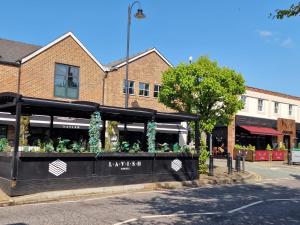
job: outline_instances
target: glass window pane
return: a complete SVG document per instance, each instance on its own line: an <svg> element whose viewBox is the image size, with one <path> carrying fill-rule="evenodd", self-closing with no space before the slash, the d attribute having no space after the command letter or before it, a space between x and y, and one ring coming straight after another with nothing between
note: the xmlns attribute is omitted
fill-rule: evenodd
<svg viewBox="0 0 300 225"><path fill-rule="evenodd" d="M55 82L55 86L61 87L65 87L65 77L64 76L56 75Z"/></svg>
<svg viewBox="0 0 300 225"><path fill-rule="evenodd" d="M0 139L3 138L7 138L7 127L5 126L0 126Z"/></svg>
<svg viewBox="0 0 300 225"><path fill-rule="evenodd" d="M67 97L70 98L78 98L78 89L76 88L68 88L67 91Z"/></svg>
<svg viewBox="0 0 300 225"><path fill-rule="evenodd" d="M55 73L58 75L67 75L68 73L68 66L60 64L56 64Z"/></svg>
<svg viewBox="0 0 300 225"><path fill-rule="evenodd" d="M55 96L60 97L66 97L66 92L65 94L66 89L67 88L63 87L56 86L55 89Z"/></svg>

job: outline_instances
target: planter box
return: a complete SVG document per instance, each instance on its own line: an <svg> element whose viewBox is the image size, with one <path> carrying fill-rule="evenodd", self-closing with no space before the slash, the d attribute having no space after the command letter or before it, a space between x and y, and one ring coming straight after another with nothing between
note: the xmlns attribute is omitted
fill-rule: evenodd
<svg viewBox="0 0 300 225"><path fill-rule="evenodd" d="M269 160L276 161L283 161L287 160L287 151L283 150L275 150L271 151L263 150L257 150L255 151L247 151L247 154L246 161L252 161L250 162L259 161L271 161ZM241 150L240 151L236 150L234 150L234 158L235 160L236 156ZM300 155L300 152L299 153Z"/></svg>
<svg viewBox="0 0 300 225"><path fill-rule="evenodd" d="M0 153L0 186L8 195L13 196L37 193L37 192L83 188L107 186L132 184L165 181L179 181L194 180L199 178L198 169L198 155L194 155L182 153L159 153L155 154L147 153L138 153L134 154L126 153L103 153L96 158L94 153L40 153L20 152L18 156L18 170L16 182L12 182L11 178L12 162L12 153Z"/></svg>
<svg viewBox="0 0 300 225"><path fill-rule="evenodd" d="M270 151L264 150L256 150L255 153L255 161L269 161L270 159Z"/></svg>
<svg viewBox="0 0 300 225"><path fill-rule="evenodd" d="M287 151L283 150L273 150L272 153L272 161L284 161L286 158Z"/></svg>

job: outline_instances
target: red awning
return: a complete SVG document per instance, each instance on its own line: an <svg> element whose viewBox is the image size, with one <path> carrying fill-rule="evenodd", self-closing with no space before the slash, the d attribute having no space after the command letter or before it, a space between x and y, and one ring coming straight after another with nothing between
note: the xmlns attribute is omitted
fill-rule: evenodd
<svg viewBox="0 0 300 225"><path fill-rule="evenodd" d="M282 133L274 129L265 127L248 126L239 126L243 129L244 129L251 133L249 134L263 135L274 136L283 135Z"/></svg>

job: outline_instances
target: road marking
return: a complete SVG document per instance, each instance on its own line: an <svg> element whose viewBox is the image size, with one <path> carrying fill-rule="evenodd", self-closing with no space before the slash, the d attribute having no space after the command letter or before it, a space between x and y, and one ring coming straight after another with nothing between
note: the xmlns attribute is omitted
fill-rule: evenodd
<svg viewBox="0 0 300 225"><path fill-rule="evenodd" d="M225 213L231 214L247 208L251 207L255 205L260 204L264 202L277 201L300 201L300 199L266 199L268 200L263 200L254 202L240 207L226 212L212 212L194 213L179 213L160 215L155 215L145 216L139 217L139 219L145 219L164 218L170 217L185 216L206 215L214 215L227 214ZM125 221L113 224L114 225L121 225L132 222L138 221L138 218L134 218L130 219Z"/></svg>
<svg viewBox="0 0 300 225"><path fill-rule="evenodd" d="M113 224L115 225L122 225L128 223L137 221L139 219L134 218L132 219L131 219L121 222Z"/></svg>
<svg viewBox="0 0 300 225"><path fill-rule="evenodd" d="M222 214L222 212L205 212L203 213L177 213L171 214L159 215L155 215L145 216L139 217L139 219L148 219L163 218L174 217L183 216L187 216L204 215L215 215ZM119 222L112 225L121 225L126 224L132 222L138 221L138 218L132 218L122 222Z"/></svg>
<svg viewBox="0 0 300 225"><path fill-rule="evenodd" d="M264 201L258 201L253 203L237 208L229 211L228 212L229 214L239 211L252 206L262 203Z"/></svg>

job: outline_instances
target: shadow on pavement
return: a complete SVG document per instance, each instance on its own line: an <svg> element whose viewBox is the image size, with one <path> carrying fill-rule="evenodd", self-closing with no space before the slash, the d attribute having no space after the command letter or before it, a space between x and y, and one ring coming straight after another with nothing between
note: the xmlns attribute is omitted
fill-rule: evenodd
<svg viewBox="0 0 300 225"><path fill-rule="evenodd" d="M191 224L270 224L300 224L300 215L299 213L300 201L268 201L271 199L300 199L300 192L299 188L293 188L272 184L264 185L242 184L244 185L226 186L214 186L213 188L205 187L197 189L193 189L173 190L162 194L157 197L153 197L147 200L141 200L137 197L123 197L114 199L113 204L131 205L148 205L140 209L139 213L142 215L156 215L183 214L176 216L147 219L142 219L128 224ZM228 211L262 200L265 202L231 214ZM196 213L204 213L206 212L223 212L219 215L200 215ZM300 176L295 176L300 180Z"/></svg>

